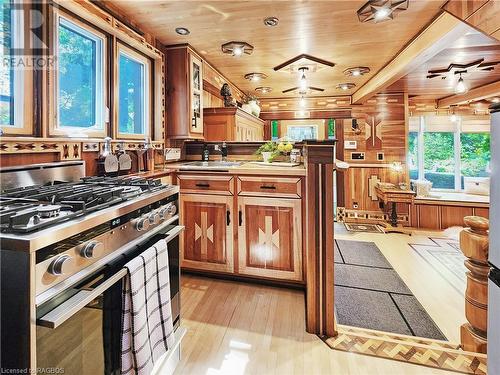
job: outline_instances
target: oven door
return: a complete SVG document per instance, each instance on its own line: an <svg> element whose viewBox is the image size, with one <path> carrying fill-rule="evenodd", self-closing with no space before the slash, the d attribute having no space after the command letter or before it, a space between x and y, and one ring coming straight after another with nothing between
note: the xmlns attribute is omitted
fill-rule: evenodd
<svg viewBox="0 0 500 375"><path fill-rule="evenodd" d="M169 261L176 263L169 254L178 252L178 236L184 227L178 226L172 226L166 234L155 235L146 242L124 254L114 261L79 284L61 293L37 308L36 354L37 368L49 369L70 374L120 374L120 358L122 291L123 280L127 273L123 266L131 259L138 255L162 237L168 241ZM175 263L170 266L172 283L176 284L175 280L178 276L175 271ZM174 311L174 302L171 307Z"/></svg>

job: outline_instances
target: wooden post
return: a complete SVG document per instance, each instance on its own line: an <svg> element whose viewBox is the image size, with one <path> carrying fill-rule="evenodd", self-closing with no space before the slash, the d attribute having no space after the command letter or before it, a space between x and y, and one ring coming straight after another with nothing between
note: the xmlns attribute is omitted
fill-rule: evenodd
<svg viewBox="0 0 500 375"><path fill-rule="evenodd" d="M473 352L486 353L487 349L487 318L488 296L488 274L490 268L488 264L488 236L489 220L484 218L475 216L466 216L463 221L468 228L461 231L460 236L460 248L466 257L465 264L468 270L466 274L467 278L467 287L465 297L465 311L468 322L461 326L461 345L464 350Z"/></svg>
<svg viewBox="0 0 500 375"><path fill-rule="evenodd" d="M306 180L306 210L305 214L306 258L305 262L306 272L306 327L308 332L331 337L337 335L334 311L334 227L333 192L334 148L335 140L327 141L304 141L305 166L307 171Z"/></svg>

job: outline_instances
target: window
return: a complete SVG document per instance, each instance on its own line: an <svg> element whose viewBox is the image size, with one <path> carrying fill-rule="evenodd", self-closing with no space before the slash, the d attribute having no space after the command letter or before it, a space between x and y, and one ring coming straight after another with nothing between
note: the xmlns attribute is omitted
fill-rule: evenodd
<svg viewBox="0 0 500 375"><path fill-rule="evenodd" d="M150 112L149 91L151 86L150 65L149 59L138 53L119 44L118 53L118 135L121 137L131 137L144 136L148 134L150 125L149 121L150 117Z"/></svg>
<svg viewBox="0 0 500 375"><path fill-rule="evenodd" d="M450 132L424 132L424 167L425 179L433 183L433 188L448 189L454 189L455 185L455 159L454 134Z"/></svg>
<svg viewBox="0 0 500 375"><path fill-rule="evenodd" d="M462 190L464 186L464 177L489 177L490 148L489 117L473 116L459 118L455 123L446 116L428 116L410 120L410 130L408 140L408 163L411 179L425 179L432 182L434 189Z"/></svg>
<svg viewBox="0 0 500 375"><path fill-rule="evenodd" d="M90 133L96 135L105 133L105 92L106 78L104 70L104 54L105 36L81 23L59 15L57 29L57 58L58 63L56 92L57 114L56 133L70 133L75 136L81 133L86 135Z"/></svg>
<svg viewBox="0 0 500 375"><path fill-rule="evenodd" d="M26 68L26 64L25 55L29 55L29 52L24 53L25 47L23 43L24 37L23 25L28 12L23 11L21 3L17 4L13 1L3 1L0 5L0 48L2 52L2 61L0 61L0 127L5 134L28 134L32 132L31 121L31 112L32 78L33 70Z"/></svg>
<svg viewBox="0 0 500 375"><path fill-rule="evenodd" d="M301 141L305 139L318 139L317 132L317 125L289 125L287 128L287 136L289 140L296 141Z"/></svg>
<svg viewBox="0 0 500 375"><path fill-rule="evenodd" d="M411 131L413 132L409 132L408 143L409 143L408 148L408 167L410 175L410 179L418 179L418 167L419 163L418 150L418 132Z"/></svg>
<svg viewBox="0 0 500 375"><path fill-rule="evenodd" d="M14 89L14 77L13 70L6 64L0 64L0 124L3 126L10 126L14 125ZM2 12L0 21L1 45L3 56L11 56L12 40L12 28L13 24L11 19L12 15L9 2L2 2Z"/></svg>

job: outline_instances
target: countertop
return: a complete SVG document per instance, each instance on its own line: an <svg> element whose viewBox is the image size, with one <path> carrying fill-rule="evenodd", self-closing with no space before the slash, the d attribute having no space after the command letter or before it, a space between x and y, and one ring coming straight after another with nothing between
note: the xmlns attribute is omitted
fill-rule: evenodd
<svg viewBox="0 0 500 375"><path fill-rule="evenodd" d="M419 196L415 197L415 203L430 202L434 202L436 203L441 202L445 203L450 202L457 203L461 203L465 205L475 204L488 205L489 203L489 196L478 195L462 193L463 192L455 192L433 191L430 196Z"/></svg>
<svg viewBox="0 0 500 375"><path fill-rule="evenodd" d="M271 164L269 165L259 165L248 162L244 162L238 166L232 166L221 168L213 169L201 167L194 167L190 169L182 170L182 167L191 162L190 160L186 162L180 162L167 164L168 169L176 171L174 172L187 173L218 173L216 174L224 173L245 175L243 174L254 175L269 175L292 176L306 176L306 170L303 164L293 167L276 166Z"/></svg>

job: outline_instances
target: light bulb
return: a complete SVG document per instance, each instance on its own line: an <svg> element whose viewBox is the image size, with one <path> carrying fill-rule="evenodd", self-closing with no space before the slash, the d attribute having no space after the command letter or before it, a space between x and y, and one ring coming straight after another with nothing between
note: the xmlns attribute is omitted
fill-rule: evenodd
<svg viewBox="0 0 500 375"><path fill-rule="evenodd" d="M306 105L306 101L304 97L303 96L300 100L300 107L305 107Z"/></svg>
<svg viewBox="0 0 500 375"><path fill-rule="evenodd" d="M341 84L341 89L344 90L348 90L348 86L344 84L342 86Z"/></svg>
<svg viewBox="0 0 500 375"><path fill-rule="evenodd" d="M381 20L389 15L390 12L388 8L382 7L377 10L374 17L377 20Z"/></svg>
<svg viewBox="0 0 500 375"><path fill-rule="evenodd" d="M253 75L251 79L252 81L256 81L255 82L260 80L260 77L257 75Z"/></svg>
<svg viewBox="0 0 500 375"><path fill-rule="evenodd" d="M457 83L456 88L456 92L459 93L465 93L467 91L467 87L465 83L464 82L463 77L462 79L461 75Z"/></svg>
<svg viewBox="0 0 500 375"><path fill-rule="evenodd" d="M450 117L450 121L452 122L456 122L458 119L457 115L453 113Z"/></svg>
<svg viewBox="0 0 500 375"><path fill-rule="evenodd" d="M233 50L233 55L236 56L241 56L243 53L243 49L240 47L235 47Z"/></svg>
<svg viewBox="0 0 500 375"><path fill-rule="evenodd" d="M360 70L357 69L352 71L352 76L359 76L361 75Z"/></svg>

